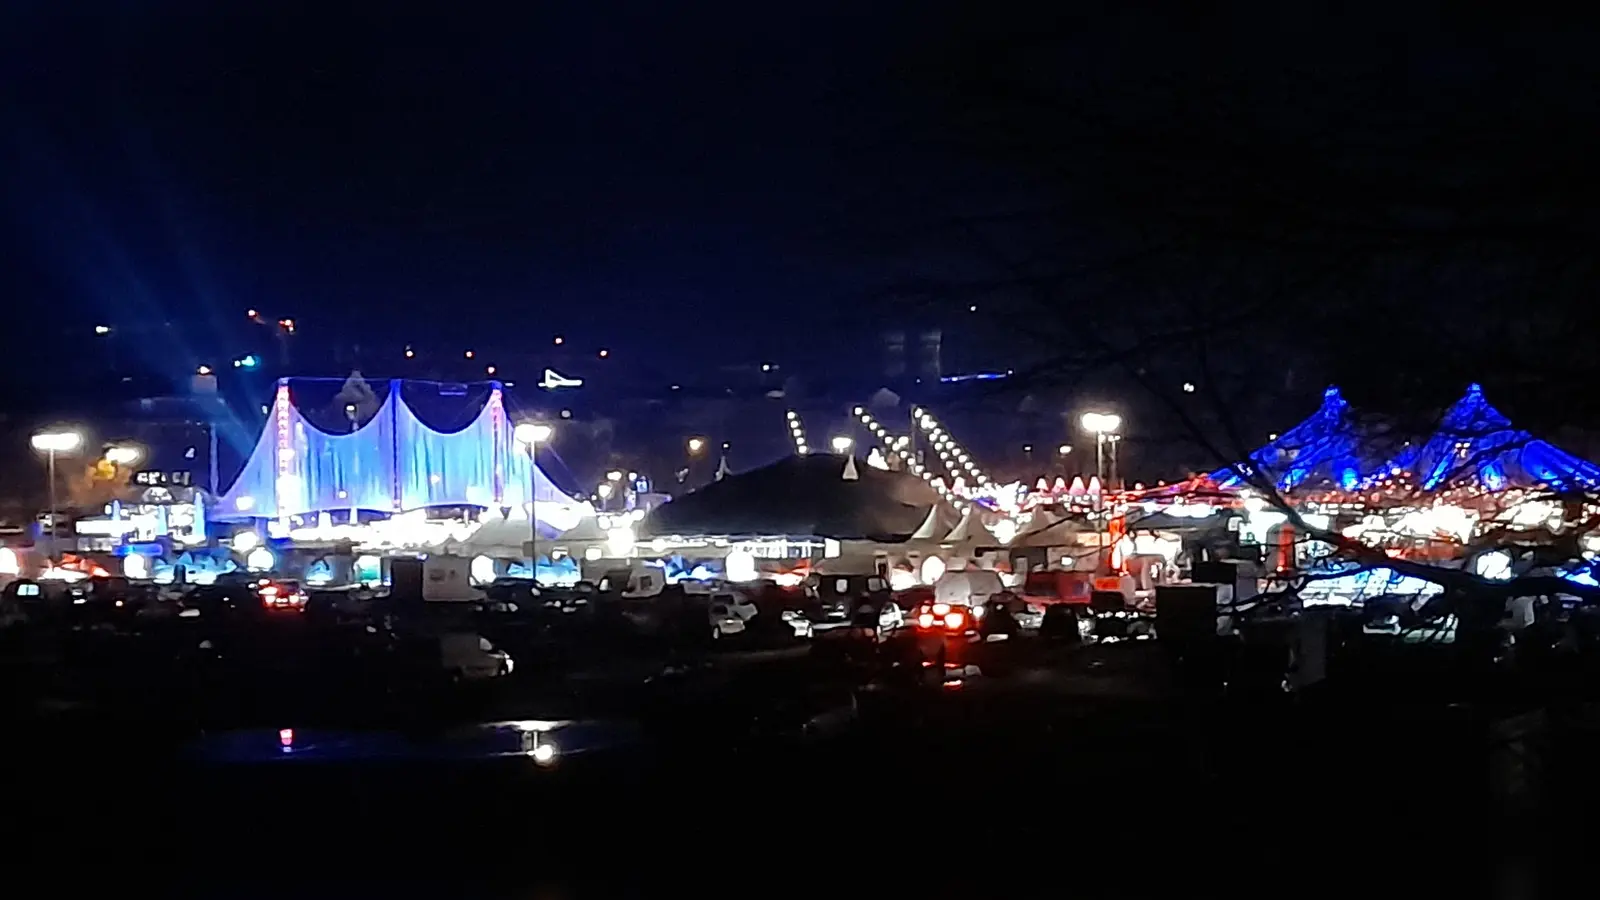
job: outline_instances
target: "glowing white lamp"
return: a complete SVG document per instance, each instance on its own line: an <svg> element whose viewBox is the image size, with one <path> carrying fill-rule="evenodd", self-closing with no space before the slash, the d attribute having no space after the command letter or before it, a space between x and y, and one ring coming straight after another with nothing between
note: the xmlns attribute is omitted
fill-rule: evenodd
<svg viewBox="0 0 1600 900"><path fill-rule="evenodd" d="M257 572L271 571L276 562L276 557L269 548L258 546L247 553L245 561L247 570Z"/></svg>
<svg viewBox="0 0 1600 900"><path fill-rule="evenodd" d="M757 580L759 576L756 560L750 552L742 549L733 549L728 554L725 560L725 571L727 579L732 582L748 582Z"/></svg>

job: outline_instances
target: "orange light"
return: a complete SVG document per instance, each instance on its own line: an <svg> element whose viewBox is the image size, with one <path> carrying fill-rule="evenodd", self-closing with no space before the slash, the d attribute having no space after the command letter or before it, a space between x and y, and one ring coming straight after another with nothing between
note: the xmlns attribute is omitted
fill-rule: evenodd
<svg viewBox="0 0 1600 900"><path fill-rule="evenodd" d="M919 616L918 621L919 627L926 628L931 628L934 623L934 616L930 613L923 613Z"/></svg>
<svg viewBox="0 0 1600 900"><path fill-rule="evenodd" d="M933 605L932 610L935 615L944 615L950 612L950 605L946 603L937 603Z"/></svg>
<svg viewBox="0 0 1600 900"><path fill-rule="evenodd" d="M948 629L955 630L964 627L965 621L965 616L961 613L957 611L952 611L945 615L944 620L945 625Z"/></svg>

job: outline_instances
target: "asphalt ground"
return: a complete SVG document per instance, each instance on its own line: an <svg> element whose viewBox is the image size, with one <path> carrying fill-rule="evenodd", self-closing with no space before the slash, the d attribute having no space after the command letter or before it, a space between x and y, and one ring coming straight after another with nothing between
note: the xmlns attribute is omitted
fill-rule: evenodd
<svg viewBox="0 0 1600 900"><path fill-rule="evenodd" d="M1535 891L1574 859L1556 822L1578 821L1588 802L1587 745L1575 737L1522 771L1532 809L1518 809L1494 715L1445 703L1362 697L1231 696L1185 689L1149 644L1054 654L1015 647L1008 662L951 688L898 684L853 694L859 673L791 651L720 652L665 674L654 659L549 681L509 679L497 695L428 697L400 726L420 733L490 713L611 716L640 724L638 741L540 766L527 759L366 761L300 766L204 764L183 753L195 737L184 711L163 710L158 690L112 692L124 705L64 703L25 678L8 678L7 801L15 873L47 877L64 892L102 885L161 889L167 896L559 896L812 891L862 896L893 890L990 896L1162 896L1213 890L1240 893L1409 892L1503 896L1518 886ZM235 696L239 724L264 709L259 697ZM216 707L239 685L217 685Z"/></svg>

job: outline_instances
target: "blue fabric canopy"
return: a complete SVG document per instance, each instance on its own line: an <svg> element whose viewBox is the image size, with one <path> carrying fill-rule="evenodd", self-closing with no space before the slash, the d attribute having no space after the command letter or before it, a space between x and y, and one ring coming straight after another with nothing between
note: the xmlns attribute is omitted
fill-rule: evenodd
<svg viewBox="0 0 1600 900"><path fill-rule="evenodd" d="M1430 490L1474 484L1490 491L1545 486L1559 490L1592 489L1600 485L1600 468L1514 427L1508 419L1485 400L1480 385L1471 384L1464 396L1446 411L1435 434L1419 446L1407 450L1386 464L1385 471L1409 472L1423 489Z"/></svg>
<svg viewBox="0 0 1600 900"><path fill-rule="evenodd" d="M526 503L531 489L540 503L567 504L571 502L515 443L498 384L480 412L464 428L447 433L430 428L413 413L395 382L381 408L366 422L349 434L330 434L310 425L291 401L287 384L280 383L272 412L253 451L237 479L219 501L216 518L284 517L339 510L398 512L436 506L516 507Z"/></svg>
<svg viewBox="0 0 1600 900"><path fill-rule="evenodd" d="M1254 452L1240 466L1260 473L1271 480L1280 490L1291 490L1304 484L1331 483L1347 489L1354 489L1366 474L1362 460L1362 440L1353 420L1351 409L1335 386L1325 390L1321 406L1309 417L1270 443ZM1233 467L1225 467L1210 474L1210 479L1222 487L1240 487L1247 482Z"/></svg>

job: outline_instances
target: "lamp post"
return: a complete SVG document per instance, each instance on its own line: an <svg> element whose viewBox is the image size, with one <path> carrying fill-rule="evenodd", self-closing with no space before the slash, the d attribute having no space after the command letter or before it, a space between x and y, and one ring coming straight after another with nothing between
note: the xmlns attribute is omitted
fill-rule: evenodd
<svg viewBox="0 0 1600 900"><path fill-rule="evenodd" d="M514 441L520 446L526 447L530 464L529 490L530 542L530 563L533 582L537 587L538 536L537 499L536 495L537 479L536 445L548 441L553 431L552 426L542 423L524 422L516 425L513 431Z"/></svg>
<svg viewBox="0 0 1600 900"><path fill-rule="evenodd" d="M56 457L58 453L72 453L78 449L82 440L81 434L75 431L38 432L31 437L31 444L34 449L47 455L48 465L48 486L50 534L50 552L49 557L52 564L56 559L56 534L58 509L56 483Z"/></svg>
<svg viewBox="0 0 1600 900"><path fill-rule="evenodd" d="M1081 419L1082 428L1096 434L1097 466L1096 473L1108 488L1115 477L1115 445L1119 438L1118 431L1122 422L1120 416L1108 413L1090 412L1084 414ZM1108 455L1110 459L1110 470L1105 469ZM1106 448L1109 443L1111 448L1109 454Z"/></svg>

